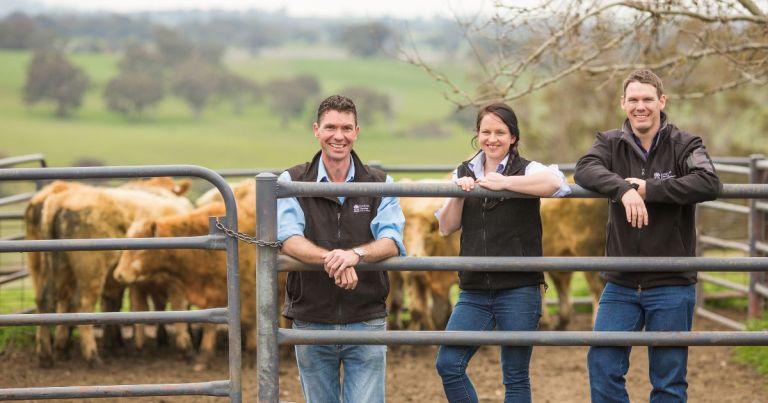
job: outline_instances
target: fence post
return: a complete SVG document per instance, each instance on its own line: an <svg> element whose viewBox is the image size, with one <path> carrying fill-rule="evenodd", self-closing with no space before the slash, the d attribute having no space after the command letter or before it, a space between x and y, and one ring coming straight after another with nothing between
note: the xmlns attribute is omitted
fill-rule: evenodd
<svg viewBox="0 0 768 403"><path fill-rule="evenodd" d="M749 200L750 213L749 214L748 239L749 245L749 256L753 257L758 256L757 245L758 238L761 238L764 230L762 217L763 215L757 208L757 199L753 198ZM755 291L756 285L763 282L764 276L764 272L750 272L749 281L748 308L748 319L758 319L762 317L763 309L763 297ZM754 154L750 156L750 165L749 184L756 184L761 182L761 176L757 163L765 157L762 155Z"/></svg>
<svg viewBox="0 0 768 403"><path fill-rule="evenodd" d="M277 317L278 306L277 287L277 248L265 246L259 246L256 271L257 299L257 330L258 334L257 351L257 366L258 402L271 403L277 403L279 396L279 359L277 333L278 322ZM277 177L271 173L262 173L256 176L256 212L257 224L256 233L257 239L270 242L276 241L277 235Z"/></svg>

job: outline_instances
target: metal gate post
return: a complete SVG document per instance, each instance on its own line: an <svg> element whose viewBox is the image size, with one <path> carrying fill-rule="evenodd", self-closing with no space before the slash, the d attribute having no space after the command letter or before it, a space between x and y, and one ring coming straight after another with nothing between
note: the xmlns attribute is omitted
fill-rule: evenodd
<svg viewBox="0 0 768 403"><path fill-rule="evenodd" d="M748 319L758 319L762 317L763 307L763 298L756 290L757 284L761 284L764 276L764 272L750 272L749 277L748 312ZM757 245L757 239L762 231L762 223L760 219L761 215L757 208L757 199L751 198L749 201L749 219L748 230L749 256L753 257L758 256ZM764 158L763 155L756 155L754 154L750 156L749 166L750 170L749 177L749 184L755 184L760 182L760 173L756 163Z"/></svg>
<svg viewBox="0 0 768 403"><path fill-rule="evenodd" d="M258 402L271 403L277 403L279 396L279 359L277 333L278 327L277 313L278 309L277 304L277 249L269 246L259 246L256 271L257 299L257 329L258 333L257 356ZM270 242L276 241L277 235L277 177L271 173L263 173L256 176L256 212L257 224L256 233L257 239Z"/></svg>

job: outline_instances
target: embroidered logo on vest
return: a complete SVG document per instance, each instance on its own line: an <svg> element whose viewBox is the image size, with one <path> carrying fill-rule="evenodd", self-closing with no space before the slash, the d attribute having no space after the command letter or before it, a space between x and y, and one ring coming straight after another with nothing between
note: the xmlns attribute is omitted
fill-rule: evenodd
<svg viewBox="0 0 768 403"><path fill-rule="evenodd" d="M665 180L675 178L675 175L673 175L671 170L664 172L655 172L654 175L654 179L661 180Z"/></svg>
<svg viewBox="0 0 768 403"><path fill-rule="evenodd" d="M370 205L366 204L354 204L353 207L353 213L366 213L370 212Z"/></svg>

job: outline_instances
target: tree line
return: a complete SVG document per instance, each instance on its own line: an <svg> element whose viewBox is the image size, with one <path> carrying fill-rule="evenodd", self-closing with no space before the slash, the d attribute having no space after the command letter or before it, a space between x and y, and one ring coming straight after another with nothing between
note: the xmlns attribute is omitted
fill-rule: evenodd
<svg viewBox="0 0 768 403"><path fill-rule="evenodd" d="M308 102L312 102L321 96L321 85L316 77L309 75L274 79L262 84L232 72L222 63L222 48L209 45L199 45L183 38L174 31L166 28L157 28L151 44L129 43L124 47L118 66L118 74L106 83L101 94L107 109L132 120L140 120L169 94L184 101L194 117L199 118L212 103L230 102L234 114L241 114L247 105L266 102L285 128L291 120L302 115ZM49 102L55 106L55 115L62 118L68 117L82 105L83 98L90 85L90 80L85 70L73 64L62 50L49 46L35 52L28 66L26 82L23 89L23 100L28 104ZM369 122L373 120L374 110L391 117L392 111L388 95L363 86L343 88L341 92L356 99L367 113L360 119Z"/></svg>

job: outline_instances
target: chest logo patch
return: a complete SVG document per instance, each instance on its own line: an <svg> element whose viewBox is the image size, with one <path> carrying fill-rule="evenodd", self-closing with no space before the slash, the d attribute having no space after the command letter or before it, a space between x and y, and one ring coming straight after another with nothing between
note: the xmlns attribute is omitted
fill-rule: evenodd
<svg viewBox="0 0 768 403"><path fill-rule="evenodd" d="M366 204L354 204L353 207L353 213L366 213L370 212L370 205Z"/></svg>
<svg viewBox="0 0 768 403"><path fill-rule="evenodd" d="M661 180L665 180L675 178L675 175L673 175L671 170L664 172L655 172L653 176L655 178L653 179Z"/></svg>

